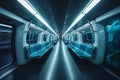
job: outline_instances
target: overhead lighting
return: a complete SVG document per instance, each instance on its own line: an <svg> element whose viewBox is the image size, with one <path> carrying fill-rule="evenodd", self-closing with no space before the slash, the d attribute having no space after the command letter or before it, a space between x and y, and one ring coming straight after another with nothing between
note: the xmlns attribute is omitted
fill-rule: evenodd
<svg viewBox="0 0 120 80"><path fill-rule="evenodd" d="M26 0L16 0L21 4L30 12L34 15L38 13L35 11L30 3L26 2Z"/></svg>
<svg viewBox="0 0 120 80"><path fill-rule="evenodd" d="M74 26L75 26L75 24L79 22L85 15L86 14L99 3L101 0L92 0L92 2L91 0L89 4L88 2L88 5L84 8L82 12L80 12L80 13L73 22L63 35L64 37L66 33Z"/></svg>
<svg viewBox="0 0 120 80"><path fill-rule="evenodd" d="M75 25L78 21L84 17L84 14L82 14L78 15L78 16L70 26L67 30L63 35L63 36Z"/></svg>
<svg viewBox="0 0 120 80"><path fill-rule="evenodd" d="M57 35L55 31L54 31L44 19L41 15L37 14L34 16L43 23L45 24L43 25L46 25L53 33Z"/></svg>
<svg viewBox="0 0 120 80"><path fill-rule="evenodd" d="M38 12L32 5L28 0L16 0L22 5L31 13L39 20L48 28L57 36L59 36L57 34L49 25L45 20Z"/></svg>
<svg viewBox="0 0 120 80"><path fill-rule="evenodd" d="M101 0L93 0L89 5L83 12L85 14L87 14L92 8L98 4Z"/></svg>
<svg viewBox="0 0 120 80"><path fill-rule="evenodd" d="M12 28L12 26L5 24L1 24L0 22L0 26L11 28Z"/></svg>

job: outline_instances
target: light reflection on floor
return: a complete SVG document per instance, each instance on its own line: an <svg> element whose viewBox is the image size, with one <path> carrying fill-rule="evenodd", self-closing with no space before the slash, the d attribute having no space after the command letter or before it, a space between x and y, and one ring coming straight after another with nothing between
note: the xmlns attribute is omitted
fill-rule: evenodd
<svg viewBox="0 0 120 80"><path fill-rule="evenodd" d="M40 76L39 79L46 80L51 80L58 79L58 77L65 80L79 80L80 78L80 73L74 61L68 51L66 46L65 45L62 41L59 41L53 51L50 55L45 64L42 70L39 75ZM62 76L64 73L64 79ZM59 69L63 71L61 71L57 70ZM58 66L60 65L61 67ZM60 69L61 68L63 69ZM60 76L62 77L59 77Z"/></svg>

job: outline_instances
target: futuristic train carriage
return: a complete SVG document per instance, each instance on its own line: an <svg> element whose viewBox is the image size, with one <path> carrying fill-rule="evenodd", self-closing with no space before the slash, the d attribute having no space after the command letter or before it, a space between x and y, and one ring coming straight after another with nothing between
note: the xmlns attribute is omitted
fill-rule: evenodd
<svg viewBox="0 0 120 80"><path fill-rule="evenodd" d="M99 0L85 0L87 1L81 0L43 0L39 1L35 0L15 0L11 1L7 0L1 0L0 3L0 80L120 80L120 0L105 0L107 1Z"/></svg>

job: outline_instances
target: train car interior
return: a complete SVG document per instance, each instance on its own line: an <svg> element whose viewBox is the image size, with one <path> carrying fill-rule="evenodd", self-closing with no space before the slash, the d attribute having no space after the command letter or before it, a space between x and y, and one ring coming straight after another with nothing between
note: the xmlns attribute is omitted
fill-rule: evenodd
<svg viewBox="0 0 120 80"><path fill-rule="evenodd" d="M120 0L0 0L0 80L120 80Z"/></svg>

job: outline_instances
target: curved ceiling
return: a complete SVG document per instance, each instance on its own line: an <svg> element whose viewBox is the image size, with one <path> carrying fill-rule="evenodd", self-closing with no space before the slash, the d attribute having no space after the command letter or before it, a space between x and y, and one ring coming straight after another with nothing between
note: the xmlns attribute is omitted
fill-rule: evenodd
<svg viewBox="0 0 120 80"><path fill-rule="evenodd" d="M73 21L80 12L90 0L29 0L36 9L43 17L48 23L55 31L56 32L59 34L63 34L68 28ZM31 21L32 19L33 23L34 23L44 29L50 31L49 29L48 29L30 13L21 5L16 1L18 0L0 0L0 6L8 10L25 19L29 21ZM81 25L82 25L87 22L87 19L91 20L94 19L99 16L115 7L119 5L120 5L120 1L118 0L101 0L101 2L85 16L88 18L84 18L75 25L71 30L73 30L77 28Z"/></svg>

